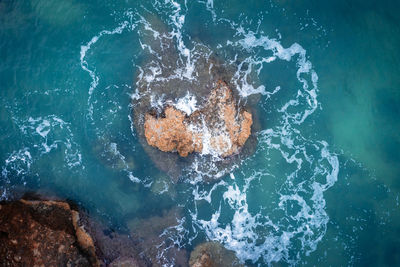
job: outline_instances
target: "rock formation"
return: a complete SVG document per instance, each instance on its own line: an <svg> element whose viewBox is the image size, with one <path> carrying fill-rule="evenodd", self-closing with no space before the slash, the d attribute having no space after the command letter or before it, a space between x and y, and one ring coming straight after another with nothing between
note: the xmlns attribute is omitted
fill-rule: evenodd
<svg viewBox="0 0 400 267"><path fill-rule="evenodd" d="M143 219L136 218L128 223L129 235L111 231L99 222L91 219L85 213L73 210L69 204L63 201L27 200L22 200L0 203L0 266L100 266L121 266L138 267L153 266L210 267L225 266L242 267L233 251L228 250L218 243L208 242L198 245L191 254L189 262L186 250L175 245L167 233L174 234L181 218L181 210L173 209L163 212L162 216L155 216Z"/></svg>
<svg viewBox="0 0 400 267"><path fill-rule="evenodd" d="M234 252L226 249L220 244L215 242L206 242L197 246L192 252L190 256L189 265L191 267L217 267L222 266L239 267L243 267L244 265L240 263L236 256Z"/></svg>
<svg viewBox="0 0 400 267"><path fill-rule="evenodd" d="M33 201L21 200L0 205L0 266L100 266L100 263L96 256L93 240L79 224L79 213L76 211L72 211L68 203L56 201Z"/></svg>
<svg viewBox="0 0 400 267"><path fill-rule="evenodd" d="M212 90L203 107L189 115L171 106L167 106L162 112L162 114L148 113L145 117L144 127L146 139L149 145L156 147L162 151L166 152L177 151L180 156L184 157L193 152L225 157L238 153L250 135L252 122L252 115L243 109L239 110L234 100L232 92L224 82L218 80L216 88Z"/></svg>
<svg viewBox="0 0 400 267"><path fill-rule="evenodd" d="M243 159L254 153L257 143L256 135L250 134L250 127L254 133L259 129L257 110L253 108L257 104L259 98L248 97L238 105L241 100L237 90L229 90L238 85L234 82L241 60L241 54L235 53L229 56L224 53L213 51L199 40L195 41L191 50L189 58L177 49L175 41L168 28L157 16L149 14L146 19L151 27L144 25L139 29L142 43L152 49L145 49L142 59L140 68L137 70L132 98L132 122L135 133L145 152L149 158L159 170L167 173L173 183L177 183L181 179L195 179L200 174L202 181L211 182L217 180L227 173ZM199 109L191 114L187 114L176 107L177 103L189 95L197 101ZM257 83L255 75L245 75L249 83ZM226 61L231 57L237 58L233 61ZM167 153L163 151L176 151L179 153ZM227 98L222 97L225 91ZM154 31L160 33L155 36ZM227 116L222 116L223 111ZM221 125L213 124L214 121Z"/></svg>

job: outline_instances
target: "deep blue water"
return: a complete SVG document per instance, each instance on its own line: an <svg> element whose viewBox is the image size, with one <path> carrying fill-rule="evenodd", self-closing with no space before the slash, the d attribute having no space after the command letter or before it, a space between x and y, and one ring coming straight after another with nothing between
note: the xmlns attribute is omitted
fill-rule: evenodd
<svg viewBox="0 0 400 267"><path fill-rule="evenodd" d="M50 1L46 0L12 1L2 0L0 6L0 198L5 201L17 193L32 191L72 200L112 226L124 231L133 219L150 217L180 206L182 214L171 237L180 246L189 250L204 240L214 240L235 251L240 260L250 265L363 266L400 266L400 214L399 210L400 176L400 79L399 75L400 52L399 2L393 1L211 1ZM231 81L243 102L255 97L254 108L258 113L257 147L255 153L215 183L207 185L194 179L203 176L194 170L175 186L168 175L156 167L139 142L131 117L135 109L131 99L140 99L136 86L139 71L149 67L146 62L159 41L159 25L166 28L180 58L183 69L188 70L196 55L205 56L196 44L201 44L238 68Z"/></svg>

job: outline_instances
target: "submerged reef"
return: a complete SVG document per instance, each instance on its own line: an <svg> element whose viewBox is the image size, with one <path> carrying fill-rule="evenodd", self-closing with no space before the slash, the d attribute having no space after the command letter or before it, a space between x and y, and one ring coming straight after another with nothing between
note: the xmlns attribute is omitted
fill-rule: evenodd
<svg viewBox="0 0 400 267"><path fill-rule="evenodd" d="M216 88L210 94L205 104L201 109L194 112L189 116L184 112L177 109L172 106L166 107L161 114L153 113L146 113L144 127L146 139L149 145L156 147L165 152L177 151L181 157L186 157L189 153L196 152L203 154L210 154L224 157L239 153L239 150L244 144L250 135L252 122L252 115L243 109L239 111L233 97L232 92L224 82L218 81Z"/></svg>
<svg viewBox="0 0 400 267"><path fill-rule="evenodd" d="M187 251L183 248L179 248L169 236L177 234L177 228L180 224L180 220L182 220L182 210L178 208L171 208L173 209L163 211L161 215L156 215L145 218L135 218L127 222L127 225L131 234L135 239L140 240L141 255L145 255L148 266L179 266L184 267L188 266L188 261L189 257Z"/></svg>

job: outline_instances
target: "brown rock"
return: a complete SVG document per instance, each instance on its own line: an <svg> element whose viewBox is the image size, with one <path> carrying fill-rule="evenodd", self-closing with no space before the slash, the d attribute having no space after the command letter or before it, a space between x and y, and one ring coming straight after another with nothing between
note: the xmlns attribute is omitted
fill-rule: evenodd
<svg viewBox="0 0 400 267"><path fill-rule="evenodd" d="M0 213L0 266L99 266L100 264L94 252L95 250L92 239L89 235L85 234L83 229L78 224L78 212L72 211L69 205L65 202L51 201L33 201L21 200L3 204Z"/></svg>
<svg viewBox="0 0 400 267"><path fill-rule="evenodd" d="M146 139L149 145L156 147L162 151L167 152L172 152L177 151L180 156L184 157L193 152L224 157L239 153L240 148L242 147L250 135L252 122L252 115L248 112L244 110L239 110L234 100L232 92L224 82L219 81L215 89L212 90L204 106L200 109L188 116L183 112L171 106L167 106L161 115L148 112L145 116L144 130Z"/></svg>
<svg viewBox="0 0 400 267"><path fill-rule="evenodd" d="M168 27L155 15L148 14L145 19L150 22L151 27L161 33L158 38L154 38L154 32L146 27L139 29L143 35L143 43L148 44L155 53L148 53L144 51L145 55L143 63L135 74L134 91L132 95L132 127L144 151L157 168L168 175L173 183L177 183L181 179L191 178L195 179L200 176L204 182L213 182L219 179L246 158L255 152L257 145L257 138L252 133L247 139L244 125L238 140L238 144L245 143L238 149L233 147L232 151L226 151L226 155L233 152L232 156L226 157L215 157L206 153L209 147L209 142L203 148L202 135L193 135L194 151L203 151L202 156L198 153L189 153L193 147L189 144L179 148L182 154L188 153L188 157L180 157L177 144L175 150L179 153L165 153L156 146L150 145L145 135L145 119L150 110L155 111L151 114L156 120L164 116L167 105L185 97L189 94L196 99L199 106L204 107L210 94L215 88L219 81L226 81L229 87L233 89L238 67L247 56L234 53L227 57L237 57L236 61L227 63L225 56L214 52L206 46L201 44L201 40L196 40L191 59L193 72L190 79L179 74L179 70L185 70L187 61L181 58L176 48L176 44L168 32ZM251 128L254 133L260 130L256 106L261 95L251 95L241 102L240 110L244 106L252 120ZM246 74L246 79L250 84L261 85L255 72ZM225 147L224 138L216 136L212 142L214 147ZM240 97L234 89L233 94L237 103ZM185 115L184 121L188 121ZM238 114L244 112L239 110ZM164 102L165 106L160 106Z"/></svg>
<svg viewBox="0 0 400 267"><path fill-rule="evenodd" d="M243 267L244 265L240 263L236 256L234 252L226 249L220 244L216 242L206 242L197 246L192 252L190 256L189 265L191 267L229 267Z"/></svg>
<svg viewBox="0 0 400 267"><path fill-rule="evenodd" d="M75 231L75 233L78 243L83 250L89 255L92 260L93 258L95 264L94 265L98 266L99 264L98 259L97 261L96 255L95 248L93 240L90 235L86 232L83 226L79 226L79 214L77 211L71 210L72 217L72 221Z"/></svg>
<svg viewBox="0 0 400 267"><path fill-rule="evenodd" d="M185 116L184 113L170 106L165 109L165 118L157 118L149 114L146 114L145 121L145 133L147 141L149 145L154 146L165 152L173 151L177 151L182 156L186 156L194 150L193 138L191 134L187 129L187 127L184 123Z"/></svg>
<svg viewBox="0 0 400 267"><path fill-rule="evenodd" d="M210 267L214 266L210 256L208 253L204 252L202 255L193 262L192 263L191 267Z"/></svg>

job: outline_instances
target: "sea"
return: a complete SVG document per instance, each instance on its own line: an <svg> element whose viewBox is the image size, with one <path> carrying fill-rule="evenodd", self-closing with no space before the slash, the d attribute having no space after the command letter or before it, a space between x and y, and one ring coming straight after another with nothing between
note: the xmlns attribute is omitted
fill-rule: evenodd
<svg viewBox="0 0 400 267"><path fill-rule="evenodd" d="M118 231L124 232L129 221L157 216L173 209L180 209L176 225L169 226L162 234L175 246L190 251L204 241L214 241L235 252L240 262L249 266L400 266L400 260L400 5L400 1L346 0L326 1L308 0L105 0L0 0L0 200L5 201L25 193L56 196L76 203L94 217ZM257 128L252 133L257 141L253 153L223 172L211 182L202 181L203 173L194 163L175 183L147 153L139 139L132 116L142 95L138 90L138 82L143 79L147 82L175 77L188 81L197 80L196 60L213 53L236 71L229 81L241 102L250 103L257 114ZM177 53L179 62L169 70L172 76L164 76L160 69L146 63L151 56L161 59L168 56L155 49L168 39L170 48ZM184 111L196 109L196 98L171 99ZM163 259L165 266L173 266L171 259Z"/></svg>

